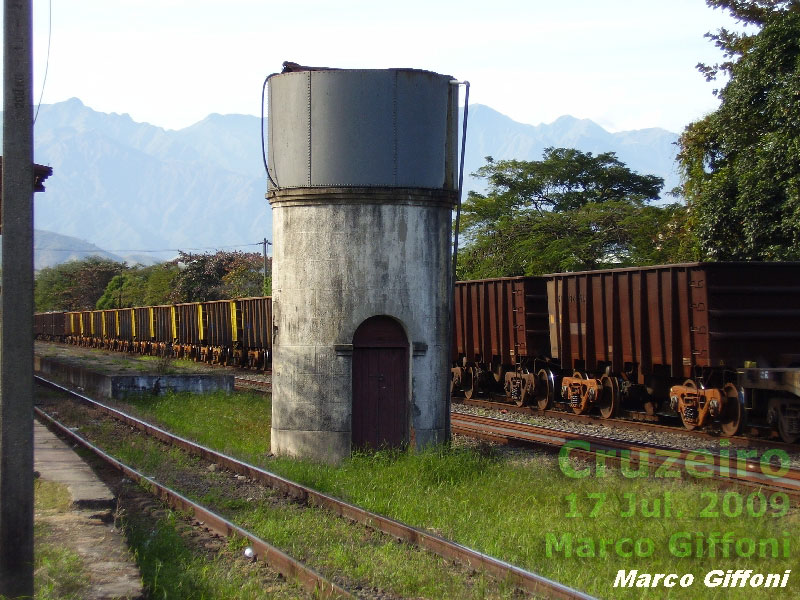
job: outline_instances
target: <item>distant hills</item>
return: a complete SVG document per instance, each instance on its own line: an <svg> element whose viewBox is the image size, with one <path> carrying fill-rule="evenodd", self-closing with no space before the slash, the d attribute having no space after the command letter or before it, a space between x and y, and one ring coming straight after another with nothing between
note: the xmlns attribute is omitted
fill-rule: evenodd
<svg viewBox="0 0 800 600"><path fill-rule="evenodd" d="M96 256L118 262L127 262L131 265L135 264L150 265L160 261L149 254L130 254L123 257L106 251L94 244L81 239L52 232L34 229L34 269L38 271L46 267L50 267L73 260L80 260L90 256Z"/></svg>
<svg viewBox="0 0 800 600"><path fill-rule="evenodd" d="M266 189L261 153L260 119L254 116L213 114L194 125L175 131L133 121L129 115L94 111L76 99L41 107L35 129L35 161L53 167L53 174L45 183L47 191L35 194L36 243L52 246L46 255L40 248L38 268L57 259L85 254L90 248L72 248L76 254L54 249L68 243L55 234L78 238L78 242L98 246L108 253L133 262L172 258L178 250L232 247L248 251L259 251L255 244L265 237L271 238L271 210L264 196ZM484 156L533 160L541 158L544 147L573 147L594 153L614 151L623 162L638 172L658 175L666 179L665 192L679 183L674 163L676 134L660 129L610 133L592 121L565 116L552 123L533 126L516 122L484 105L470 106L464 189L482 189L482 182L467 176L485 163Z"/></svg>
<svg viewBox="0 0 800 600"><path fill-rule="evenodd" d="M529 125L519 123L484 105L470 106L465 161L465 173L472 173L485 164L485 156L491 156L496 159L540 160L544 149L548 147L568 147L595 154L612 151L631 169L642 174L655 174L665 179L665 185L661 196L680 184L676 161L678 134L659 128L653 128L613 133L607 131L589 119L579 119L569 116L562 116L551 124ZM483 182L471 177L465 177L465 189L483 190Z"/></svg>

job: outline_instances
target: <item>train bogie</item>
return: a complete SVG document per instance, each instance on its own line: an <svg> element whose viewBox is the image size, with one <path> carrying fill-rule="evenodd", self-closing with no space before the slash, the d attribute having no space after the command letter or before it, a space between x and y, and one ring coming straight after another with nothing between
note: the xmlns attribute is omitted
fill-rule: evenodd
<svg viewBox="0 0 800 600"><path fill-rule="evenodd" d="M544 278L528 277L514 277L485 280L457 282L455 289L453 350L453 364L451 374L452 388L462 390L468 398L482 393L503 392L520 404L535 396L541 385L537 374L542 359L549 351L547 316L546 286Z"/></svg>

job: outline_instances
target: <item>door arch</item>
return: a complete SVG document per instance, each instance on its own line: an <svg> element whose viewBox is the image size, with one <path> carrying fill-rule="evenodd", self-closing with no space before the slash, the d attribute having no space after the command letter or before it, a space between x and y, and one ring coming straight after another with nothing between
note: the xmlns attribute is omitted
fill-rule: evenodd
<svg viewBox="0 0 800 600"><path fill-rule="evenodd" d="M352 416L351 427L353 448L371 449L404 447L408 442L408 420L409 342L400 323L388 316L374 316L360 324L353 336L352 387Z"/></svg>

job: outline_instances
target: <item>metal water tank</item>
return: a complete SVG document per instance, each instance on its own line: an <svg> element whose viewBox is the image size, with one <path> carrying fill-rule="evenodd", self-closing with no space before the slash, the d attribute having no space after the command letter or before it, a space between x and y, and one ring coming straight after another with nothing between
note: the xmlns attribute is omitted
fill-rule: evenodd
<svg viewBox="0 0 800 600"><path fill-rule="evenodd" d="M297 67L269 78L268 128L270 181L267 196L273 209L273 393L272 452L334 462L350 454L352 448L423 446L445 440L449 367L451 284L451 213L457 199L457 150L458 88L449 76L414 69L346 70Z"/></svg>

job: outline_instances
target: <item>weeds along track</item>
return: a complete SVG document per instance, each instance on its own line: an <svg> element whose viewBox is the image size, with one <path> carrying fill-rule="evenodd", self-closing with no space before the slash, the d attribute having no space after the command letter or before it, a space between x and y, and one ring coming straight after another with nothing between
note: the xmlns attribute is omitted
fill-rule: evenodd
<svg viewBox="0 0 800 600"><path fill-rule="evenodd" d="M800 502L800 469L790 467L780 452L767 451L760 460L752 458L753 452L731 450L726 452L699 451L616 439L609 437L590 436L582 433L531 425L514 421L453 412L451 416L451 428L454 433L500 443L544 445L559 450L560 458L567 460L572 456L586 457L598 464L618 464L625 463L628 468L661 469L665 474L669 470L692 474L699 479L711 479L722 483L739 484L762 489L784 492Z"/></svg>
<svg viewBox="0 0 800 600"><path fill-rule="evenodd" d="M198 524L220 536L227 537L236 535L247 540L254 553L254 557L263 560L284 577L297 580L300 585L311 594L326 598L355 598L355 596L306 565L290 556L243 528L238 526L211 510L191 500L185 496L128 466L94 445L73 431L67 426L38 408L34 408L35 414L44 424L61 436L80 446L118 470L133 481L150 490L153 494L171 508L190 515Z"/></svg>
<svg viewBox="0 0 800 600"><path fill-rule="evenodd" d="M435 556L442 568L458 571L461 575L484 571L506 585L512 585L536 597L585 599L592 597L556 582L411 526L366 510L185 439L45 379L37 376L37 382L65 394L89 407L93 414L101 413L123 425L184 451L236 476L270 488L294 504L323 509L329 513L372 531L374 535L387 536ZM316 589L332 597L398 597L393 595L372 594L353 582L336 577L323 581L313 579L318 575L311 569L297 571L297 577L307 589ZM268 560L273 555L245 532L223 518L195 512L201 516L195 517L207 523L217 522L221 535L229 535L234 532L251 540L251 546L258 556ZM287 570L290 577L295 577L295 561L277 549L275 570ZM184 507L183 502L188 500L181 495L176 505L186 511L205 510ZM146 482L158 485L152 477ZM67 426L66 433L74 435ZM129 468L117 465L121 469Z"/></svg>

